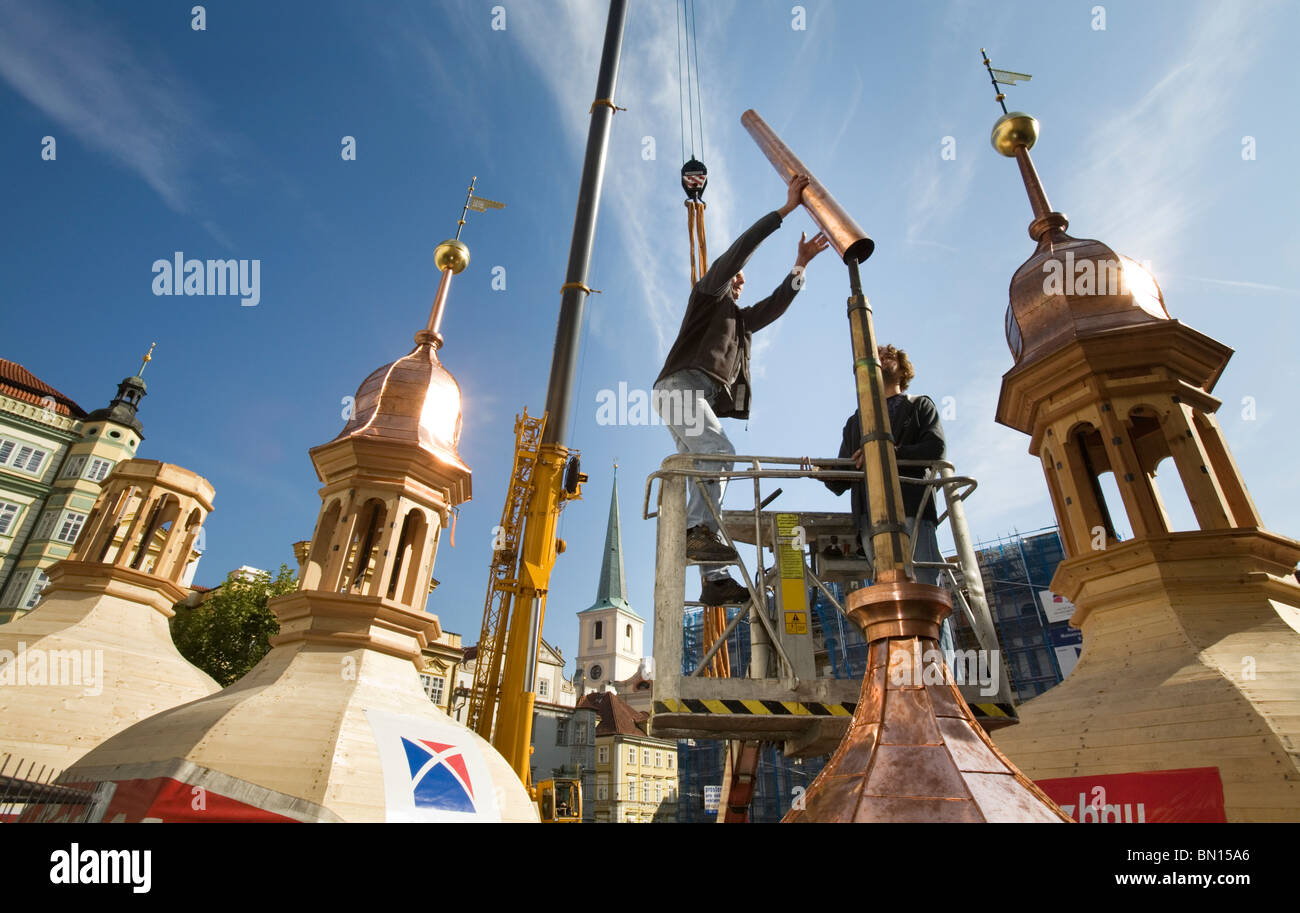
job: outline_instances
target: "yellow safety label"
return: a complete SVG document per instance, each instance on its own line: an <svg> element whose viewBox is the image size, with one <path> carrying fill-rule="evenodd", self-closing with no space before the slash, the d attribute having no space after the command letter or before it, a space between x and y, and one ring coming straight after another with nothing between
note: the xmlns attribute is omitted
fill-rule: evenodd
<svg viewBox="0 0 1300 913"><path fill-rule="evenodd" d="M787 611L784 613L785 621L785 630L787 634L807 634L807 613L800 611Z"/></svg>

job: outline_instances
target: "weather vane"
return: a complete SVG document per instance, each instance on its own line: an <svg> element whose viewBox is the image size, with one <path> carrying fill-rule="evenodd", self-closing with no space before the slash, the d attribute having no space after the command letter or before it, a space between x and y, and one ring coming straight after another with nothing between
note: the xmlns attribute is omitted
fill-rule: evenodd
<svg viewBox="0 0 1300 913"><path fill-rule="evenodd" d="M455 240L459 240L461 232L466 222L466 215L468 211L485 212L491 209L504 209L506 204L473 195L477 178L474 176L468 189L467 196L461 216L459 220Z"/></svg>
<svg viewBox="0 0 1300 913"><path fill-rule="evenodd" d="M1027 74L993 68L984 48L981 48L983 62L987 69L996 92L995 99L1000 105L1004 114L1009 113L1005 104L1005 95L1002 91L1002 85L1014 85L1020 81L1027 82L1031 80L1031 75Z"/></svg>

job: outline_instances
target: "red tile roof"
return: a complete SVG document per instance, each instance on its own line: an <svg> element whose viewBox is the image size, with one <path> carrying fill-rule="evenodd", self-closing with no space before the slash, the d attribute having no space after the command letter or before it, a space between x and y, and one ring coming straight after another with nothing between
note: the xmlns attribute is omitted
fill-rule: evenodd
<svg viewBox="0 0 1300 913"><path fill-rule="evenodd" d="M636 711L615 693L607 691L585 695L576 705L576 709L594 709L598 715L598 724L595 732L596 736L613 735L623 735L646 738L649 715L646 711Z"/></svg>
<svg viewBox="0 0 1300 913"><path fill-rule="evenodd" d="M39 406L46 406L46 396L53 400L53 410L59 414L79 419L86 417L86 412L72 399L39 379L20 364L0 358L0 393L20 401Z"/></svg>

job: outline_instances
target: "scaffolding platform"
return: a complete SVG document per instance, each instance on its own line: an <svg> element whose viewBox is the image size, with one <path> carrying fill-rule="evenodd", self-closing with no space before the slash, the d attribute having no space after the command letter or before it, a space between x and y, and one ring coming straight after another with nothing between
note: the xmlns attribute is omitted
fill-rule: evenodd
<svg viewBox="0 0 1300 913"><path fill-rule="evenodd" d="M869 578L873 570L866 558L842 552L857 549L857 525L851 513L767 509L781 489L764 492L763 483L779 479L855 479L861 477L848 460L693 454L669 456L647 480L643 516L658 519L655 594L655 675L651 729L655 737L779 742L789 757L816 757L834 750L845 734L861 691L861 676L848 652L859 645L865 670L865 645L855 624L844 615L843 596L846 585ZM684 536L687 486L695 480L720 476L753 480L754 506L748 510L714 511L725 540L756 558L752 566L736 565L751 596L749 605L729 610L723 634L707 645L694 626L699 604L685 600L687 567ZM990 731L1017 722L1012 689L1004 667L961 505L975 487L975 480L956 475L949 462L899 463L905 484L925 485L943 496L940 522L949 522L958 553L954 564L914 562L915 567L934 567L954 594L954 612L961 612L978 637L981 652L996 666L996 691L975 682L958 685L977 719ZM822 616L843 618L843 629L860 643L845 645L845 637L828 638ZM728 646L729 677L714 676L715 655ZM696 462L728 462L747 467L721 471L696 469ZM654 511L650 507L656 479L660 482Z"/></svg>

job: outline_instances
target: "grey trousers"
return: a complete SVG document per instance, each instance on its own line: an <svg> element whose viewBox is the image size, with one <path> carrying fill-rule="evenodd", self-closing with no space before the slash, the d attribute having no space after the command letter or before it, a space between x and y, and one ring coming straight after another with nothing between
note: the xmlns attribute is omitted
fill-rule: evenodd
<svg viewBox="0 0 1300 913"><path fill-rule="evenodd" d="M672 434L680 453L734 454L735 450L713 409L712 403L719 390L717 383L701 371L690 369L676 372L664 378L655 385L652 400L655 409ZM700 493L699 487L693 479L688 486L687 529L702 525L717 534L718 525ZM711 479L703 481L703 486L719 511L726 486L726 479ZM729 577L727 567L701 567L701 576L705 581ZM699 469L729 470L734 465L730 462L720 463L709 461L695 464Z"/></svg>

